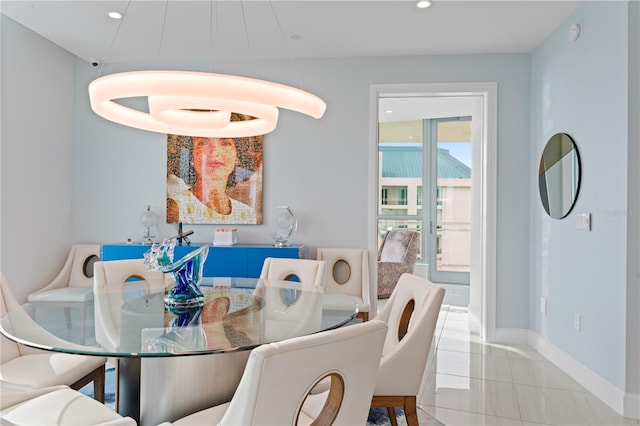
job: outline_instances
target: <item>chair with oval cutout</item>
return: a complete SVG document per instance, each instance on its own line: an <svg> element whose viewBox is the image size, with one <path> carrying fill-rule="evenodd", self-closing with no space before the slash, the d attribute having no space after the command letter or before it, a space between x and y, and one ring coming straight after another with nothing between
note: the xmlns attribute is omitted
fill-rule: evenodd
<svg viewBox="0 0 640 426"><path fill-rule="evenodd" d="M327 271L325 281L325 300L324 305L325 309L340 308L339 302L330 297L330 293L341 293L349 295L355 300L358 305L359 310L357 317L365 321L369 320L370 304L369 273L368 250L360 248L317 248L317 260L324 260L327 264Z"/></svg>
<svg viewBox="0 0 640 426"><path fill-rule="evenodd" d="M111 351L140 351L142 344L141 330L145 328L158 328L164 326L164 289L173 284L173 279L168 275L161 272L149 270L143 259L129 259L125 260L101 261L95 263L94 285L93 290L96 296L94 300L95 306L95 333L97 343ZM130 292L136 295L145 294L148 298L132 297L130 302L126 299ZM118 385L116 381L116 410L119 406ZM146 310L157 315L140 314L136 310ZM122 327L123 317L128 327ZM118 363L116 359L114 363L118 369Z"/></svg>
<svg viewBox="0 0 640 426"><path fill-rule="evenodd" d="M368 321L368 322L260 346L252 351L239 385L231 401L195 413L175 421L174 425L296 425L366 425L376 371L387 327L383 321ZM324 393L312 394L314 385L322 381L330 381L330 389ZM162 423L166 426L172 423Z"/></svg>
<svg viewBox="0 0 640 426"><path fill-rule="evenodd" d="M0 377L2 381L11 383L18 387L24 387L35 389L58 385L66 385L76 390L80 389L93 381L94 399L104 403L105 369L106 357L79 355L42 350L15 343L2 334L0 338L1 344ZM68 342L60 343L60 339L39 326L18 303L4 275L0 272L0 316L3 316L3 326L8 330L19 328L23 331L37 336L37 341L45 343L51 346L69 346ZM3 401L6 395L2 395Z"/></svg>
<svg viewBox="0 0 640 426"><path fill-rule="evenodd" d="M325 281L324 281L326 262L318 260L287 258L265 258L261 272L260 278L298 282L304 287L314 287L318 289L324 289Z"/></svg>
<svg viewBox="0 0 640 426"><path fill-rule="evenodd" d="M322 298L324 291L326 262L317 260L282 258L267 258L264 262L260 277L261 281L257 284L255 292L256 296L265 298L264 321L263 327L264 339L268 341L275 341L306 334L307 330L316 329L320 326L322 314ZM297 290L306 290L301 292Z"/></svg>
<svg viewBox="0 0 640 426"><path fill-rule="evenodd" d="M371 407L386 407L392 424L396 425L395 407L403 407L408 426L418 426L416 401L430 352L435 329L445 291L442 287L437 286L425 279L406 273L400 278L384 308L374 319L388 323L388 331L377 376Z"/></svg>
<svg viewBox="0 0 640 426"><path fill-rule="evenodd" d="M49 303L64 307L67 329L71 327L71 308L78 308L80 313L80 321L83 322L87 314L87 309L93 309L93 266L95 262L100 260L100 245L94 244L75 244L71 248L66 261L58 275L46 286L28 295L28 300L32 309L31 314L35 317L38 308ZM84 343L85 337L84 332L81 338L81 343Z"/></svg>

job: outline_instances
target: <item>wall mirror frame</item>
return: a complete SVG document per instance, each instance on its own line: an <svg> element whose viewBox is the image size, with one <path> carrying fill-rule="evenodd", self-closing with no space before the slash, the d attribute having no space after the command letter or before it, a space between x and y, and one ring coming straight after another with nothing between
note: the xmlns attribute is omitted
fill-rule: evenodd
<svg viewBox="0 0 640 426"><path fill-rule="evenodd" d="M581 164L577 147L573 139L567 133L557 133L550 138L543 151L540 162L538 176L540 198L546 212L551 218L561 219L567 216L573 208L577 199L580 187L581 173Z"/></svg>

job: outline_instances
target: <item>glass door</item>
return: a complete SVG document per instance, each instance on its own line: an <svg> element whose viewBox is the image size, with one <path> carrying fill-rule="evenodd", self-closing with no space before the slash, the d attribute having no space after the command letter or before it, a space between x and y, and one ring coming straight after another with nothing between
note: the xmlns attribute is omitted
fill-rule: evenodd
<svg viewBox="0 0 640 426"><path fill-rule="evenodd" d="M424 144L426 153L424 170L430 170L425 177L429 195L429 206L427 242L427 260L430 280L438 283L469 284L471 257L471 155L472 149L471 136L471 117L450 117L423 120L425 140Z"/></svg>

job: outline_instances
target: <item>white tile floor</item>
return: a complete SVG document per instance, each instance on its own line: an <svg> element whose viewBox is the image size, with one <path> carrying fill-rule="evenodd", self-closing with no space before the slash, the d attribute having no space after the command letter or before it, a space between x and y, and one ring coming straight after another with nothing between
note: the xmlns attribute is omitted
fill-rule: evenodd
<svg viewBox="0 0 640 426"><path fill-rule="evenodd" d="M464 308L444 304L434 338L433 352L429 359L421 392L418 396L419 414L426 412L447 426L492 425L565 425L578 426L595 425L599 426L640 425L638 420L621 417L545 358L528 346L481 343Z"/></svg>

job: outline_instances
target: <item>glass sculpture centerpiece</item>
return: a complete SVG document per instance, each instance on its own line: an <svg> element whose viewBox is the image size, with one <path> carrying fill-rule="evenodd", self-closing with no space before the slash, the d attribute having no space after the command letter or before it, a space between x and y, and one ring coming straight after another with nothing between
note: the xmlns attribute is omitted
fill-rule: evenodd
<svg viewBox="0 0 640 426"><path fill-rule="evenodd" d="M278 231L271 232L272 239L274 237L276 247L286 247L288 242L296 231L298 226L297 217L292 208L288 206L279 206L277 207L280 211L277 218Z"/></svg>
<svg viewBox="0 0 640 426"><path fill-rule="evenodd" d="M145 263L149 269L172 274L176 285L170 289L165 297L165 306L169 308L194 308L204 306L204 296L198 286L202 278L204 263L207 257L209 246L205 245L189 253L179 260L173 262L174 250L176 243L176 239L168 240L165 239L162 243L155 243L151 246L150 250L144 253Z"/></svg>

